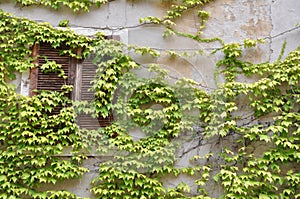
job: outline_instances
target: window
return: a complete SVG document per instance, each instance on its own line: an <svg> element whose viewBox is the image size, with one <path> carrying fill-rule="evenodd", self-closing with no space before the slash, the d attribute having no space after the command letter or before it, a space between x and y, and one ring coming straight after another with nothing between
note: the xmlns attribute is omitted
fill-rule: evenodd
<svg viewBox="0 0 300 199"><path fill-rule="evenodd" d="M90 91L91 86L92 86L90 82L92 81L96 72L96 66L92 63L93 57L88 58L84 60L78 60L67 55L62 55L59 53L63 50L68 50L67 46L62 46L59 48L53 48L50 44L46 43L41 43L38 45L36 44L33 48L32 56L35 57L39 54L39 58L35 61L38 66L30 71L30 96L37 94L33 91L35 90L39 91L44 90L48 90L53 91L62 92L61 87L66 84L67 85L73 85L74 87L73 91L67 97L73 100L86 100L90 102L94 99L94 95L92 91ZM112 116L105 118L101 117L93 118L89 115L84 114L80 114L77 119L78 123L81 128L92 129L96 129L100 127L104 127L110 125L113 119ZM44 73L40 67L46 63L46 59L50 61L55 61L56 63L61 65L67 78L65 79L59 76L57 73L51 72ZM57 114L62 107L57 107L51 114Z"/></svg>

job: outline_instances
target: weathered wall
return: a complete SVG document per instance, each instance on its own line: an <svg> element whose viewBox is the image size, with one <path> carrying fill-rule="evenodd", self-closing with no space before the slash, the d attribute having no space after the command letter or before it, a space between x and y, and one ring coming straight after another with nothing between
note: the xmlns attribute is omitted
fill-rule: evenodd
<svg viewBox="0 0 300 199"><path fill-rule="evenodd" d="M300 45L299 37L300 29L291 31L300 20L300 0L217 0L207 5L204 9L210 12L211 16L203 33L203 37L220 37L226 42L241 42L245 39L266 38L266 44L260 44L256 49L248 49L243 56L250 61L256 62L273 61L277 59L283 42L287 41L286 53ZM163 52L168 49L179 51L185 50L192 52L196 50L208 51L208 49L219 47L219 43L201 44L191 40L174 36L166 39L162 38L163 28L151 25L139 26L139 18L149 16L163 16L169 4L154 0L144 1L116 0L98 9L93 9L88 13L81 13L75 14L66 9L55 11L40 7L18 7L8 2L0 4L0 8L15 15L32 19L38 21L47 21L56 27L60 20L66 19L70 20L70 27L80 34L91 35L101 30L107 34L121 35L121 40L125 43L151 47ZM170 70L173 77L185 77L192 78L201 83L203 89L208 91L216 87L214 79L215 64L220 54L198 56L191 58L178 58L171 60L166 56L155 59L146 56L140 57L133 55L138 62L142 64L157 63ZM203 156L211 151L217 151L221 149L219 140L214 139L203 141L199 147L199 136L191 140L185 140L181 138L182 148L177 151L179 159L177 166L186 166L190 164L189 159L195 155ZM52 187L56 189L67 189L83 197L92 197L88 190L90 180L97 176L97 166L99 162L103 161L103 157L95 157L88 160L84 163L92 171L79 180L71 180ZM189 12L178 22L177 29L185 32L196 33L199 24L195 17L197 13ZM18 76L14 82L17 86L17 91L25 95L28 93L28 72ZM181 181L191 182L187 176L181 176L177 179L165 178L165 184L173 187ZM210 188L211 196L217 197L221 191L219 186L212 183ZM228 137L221 144L230 146L234 138ZM255 154L259 155L263 146L254 146ZM239 81L253 81L241 76ZM147 76L144 71L137 71L141 75ZM193 193L198 188L191 184ZM212 157L211 161L219 161L217 157ZM205 164L201 161L196 164ZM222 76L218 79L222 82ZM242 108L242 100L240 105Z"/></svg>
<svg viewBox="0 0 300 199"><path fill-rule="evenodd" d="M163 51L167 49L178 50L180 51L184 49L188 51L209 49L218 47L219 43L201 44L186 38L173 37L165 39L161 38L164 28L150 25L146 26L139 26L139 18L149 16L163 16L167 8L168 3L162 3L156 0L146 1L134 1L118 0L105 5L100 9L93 9L88 13L79 13L75 14L67 9L56 11L41 7L18 7L10 3L5 3L0 4L0 8L21 17L26 17L38 21L46 21L57 27L59 20L68 19L73 30L81 34L92 35L98 31L102 31L108 34L114 34L121 35L121 40L125 43L151 47ZM218 0L212 2L204 8L212 14L204 31L203 37L220 37L226 42L241 42L245 39L266 38L267 43L258 47L256 50L249 49L245 56L249 61L260 62L277 59L284 40L287 40L287 45L286 52L293 49L298 45L297 38L299 31L294 31L269 39L271 36L275 36L287 30L294 28L296 24L300 21L298 15L300 8L300 3L296 0L228 0ZM175 67L176 71L185 76L195 78L206 86L210 87L214 87L215 83L211 81L217 58L205 56L183 61L180 62L183 66ZM178 22L177 27L178 30L196 34L199 23L196 19L197 13L186 13L184 17ZM174 62L170 63L167 59L163 57L157 60L153 60L147 57L136 58L139 62L144 64L156 62L165 65L174 67ZM19 91L26 94L26 88L20 86ZM196 76L195 73L201 73Z"/></svg>

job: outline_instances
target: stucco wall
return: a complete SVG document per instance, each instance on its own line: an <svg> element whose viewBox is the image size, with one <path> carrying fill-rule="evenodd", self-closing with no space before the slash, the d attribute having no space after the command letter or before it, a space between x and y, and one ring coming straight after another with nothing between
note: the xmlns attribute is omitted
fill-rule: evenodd
<svg viewBox="0 0 300 199"><path fill-rule="evenodd" d="M74 13L67 9L63 9L56 11L41 7L19 7L5 1L0 6L0 8L21 17L27 17L36 21L45 21L50 23L54 26L58 25L59 21L66 19L70 21L70 27L75 31L81 34L92 35L99 31L105 32L107 34L121 35L121 40L126 43L151 47L163 51L167 49L192 51L197 50L204 50L218 47L219 43L201 44L186 38L182 38L175 36L165 39L162 36L164 29L153 25L139 26L139 18L149 16L163 16L167 8L168 3L162 3L156 0L146 1L135 1L117 0L103 6L99 9L94 8L88 13ZM245 54L246 59L256 62L273 61L277 59L284 40L287 40L287 44L286 53L295 48L299 45L298 37L300 29L277 36L283 32L294 28L299 21L300 2L296 0L216 0L207 5L204 9L210 12L211 16L207 23L207 27L203 32L203 37L220 37L226 42L241 42L245 39L265 38L267 43L263 45L259 45L255 50L251 49L247 50ZM187 77L194 78L201 83L206 86L214 88L215 84L212 77L218 55L214 56L210 56L187 59L181 61L181 66L174 67L174 62L170 62L164 57L154 60L147 57L136 57L137 61L142 64L153 63L159 63L170 67ZM185 13L183 18L177 24L177 29L181 31L192 33L196 33L199 23L196 18L197 13ZM26 85L19 85L18 89L23 95L27 93ZM25 82L29 75L25 74L22 81L20 75L15 83ZM270 39L273 35L278 37Z"/></svg>
<svg viewBox="0 0 300 199"><path fill-rule="evenodd" d="M287 41L286 53L300 45L299 35L300 29L292 30L300 20L300 0L217 0L204 7L211 15L207 23L207 27L203 32L203 37L220 37L226 42L241 42L245 39L266 38L266 44L260 44L256 49L248 49L243 56L250 61L256 62L273 61L277 59L283 42ZM151 25L139 26L139 18L149 16L163 16L169 4L156 0L142 1L116 0L98 9L93 9L88 13L73 13L67 9L56 11L40 7L19 7L6 1L0 4L0 8L17 16L26 17L38 21L49 21L53 26L57 26L60 20L68 19L73 30L81 34L92 35L98 31L102 31L110 35L120 35L123 42L130 44L152 47L162 52L169 49L181 51L185 50L191 52L199 49L207 53L209 49L219 47L219 43L201 44L191 40L174 36L166 39L162 38L163 28ZM208 91L217 87L214 78L215 64L220 56L218 53L214 55L200 55L190 58L178 58L171 60L166 55L156 59L146 56L131 55L141 64L158 63L163 67L170 70L172 76L193 78L201 84L203 89ZM190 165L189 159L195 155L202 156L212 151L220 151L220 142L215 139L203 141L200 147L198 139L186 140L180 138L182 148L178 150L178 167ZM90 180L97 176L97 166L105 157L94 157L87 160L84 164L92 171L79 180L70 180L51 187L55 189L67 189L77 194L81 197L93 197L88 191ZM178 22L177 29L184 32L196 33L199 23L196 19L197 13L190 12L185 14L183 18ZM17 91L25 95L28 95L28 73L18 75L13 83L17 85ZM165 182L166 186L174 186L181 181L191 182L192 192L196 192L196 188L187 176L180 176L176 179L166 178ZM220 196L221 190L217 184L211 183L210 191L212 196ZM229 137L221 143L232 147L233 137ZM263 146L256 145L253 149L258 156ZM239 81L252 81L241 76ZM136 71L141 75L148 75L143 71ZM211 161L219 161L217 157L212 157ZM196 164L203 164L206 162L199 162ZM221 76L218 81L223 81Z"/></svg>

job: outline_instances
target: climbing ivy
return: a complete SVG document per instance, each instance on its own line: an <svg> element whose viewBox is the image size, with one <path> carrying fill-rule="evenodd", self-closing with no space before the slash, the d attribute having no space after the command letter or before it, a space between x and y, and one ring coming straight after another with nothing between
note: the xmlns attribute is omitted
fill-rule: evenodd
<svg viewBox="0 0 300 199"><path fill-rule="evenodd" d="M104 4L108 2L108 0L94 0L92 1L86 0L43 0L15 0L15 3L22 6L44 6L49 7L53 9L57 10L64 6L71 9L75 12L78 12L82 10L86 12L88 12L91 6L95 5L95 6L99 7Z"/></svg>
<svg viewBox="0 0 300 199"><path fill-rule="evenodd" d="M240 137L237 141L239 145L238 151L226 150L224 157L226 164L222 165L220 172L217 177L224 187L225 191L225 196L229 198L243 198L247 197L256 198L299 198L299 184L293 182L299 180L299 169L297 169L299 162L299 91L299 49L293 51L283 60L279 60L273 63L255 64L244 62L238 59L241 55L241 46L237 44L231 44L224 47L225 59L217 63L226 67L224 73L228 81L224 85L226 97L233 100L242 95L247 96L249 102L249 106L253 108L254 112L253 119L259 121L259 118L272 114L268 123L263 124L259 122L246 125L230 125L227 129L228 133L234 133ZM252 84L242 83L234 80L241 73L251 76L254 75L261 75L260 80ZM258 143L270 146L258 156L254 154L250 149ZM288 169L285 167L289 165Z"/></svg>
<svg viewBox="0 0 300 199"><path fill-rule="evenodd" d="M0 29L1 35L0 74L0 96L0 135L1 149L0 154L1 158L0 175L0 198L22 198L26 197L35 198L76 198L74 194L63 191L39 191L39 187L45 184L54 184L65 179L75 178L81 176L88 170L78 165L81 161L82 157L76 155L70 160L64 160L57 157L67 147L71 147L74 155L82 148L81 139L78 132L78 128L75 123L76 115L73 108L67 105L72 102L64 95L69 92L66 86L64 92L43 92L31 98L17 94L12 86L6 82L15 78L16 72L23 72L31 68L36 67L34 63L35 57L31 57L31 50L34 44L41 42L49 42L54 48L66 43L71 48L79 47L86 48L84 55L90 47L91 40L87 38L76 35L70 31L56 30L48 24L37 24L26 19L16 18L2 11L0 12L1 24ZM40 68L45 72L59 72L61 76L65 76L59 65L49 61ZM59 113L53 114L55 109L60 106L63 106ZM79 57L70 50L66 52L71 56Z"/></svg>
<svg viewBox="0 0 300 199"><path fill-rule="evenodd" d="M170 84L168 72L155 64L147 66L145 70L152 74L150 78L141 78L136 73L145 66L138 63L125 52L132 51L138 54L159 57L160 53L150 48L126 45L120 42L106 39L100 34L92 38L77 35L69 29L56 29L45 23L37 23L24 18L18 18L0 10L0 144L0 198L79 198L75 194L65 191L42 190L47 189L47 184L55 184L60 181L80 177L89 170L80 165L92 149L95 154L113 156L109 160L99 164L98 176L91 182L91 192L98 198L210 198L210 185L214 183L220 186L223 198L300 198L300 150L299 129L300 113L299 107L300 97L300 47L291 52L282 60L284 49L276 62L255 64L243 60L244 49L262 45L263 40L245 40L243 44L237 43L226 44L219 38L202 38L201 33L210 14L200 8L211 1L184 0L179 2L173 2L164 17L149 16L140 20L142 24L156 24L166 26L165 37L175 34L201 42L219 41L222 46L213 52L221 52L224 56L217 62L216 69L220 75L224 75L226 81L210 92L201 90L198 83L192 80L181 78ZM31 97L24 96L17 94L10 81L16 78L16 74L36 67L35 61L38 57L31 57L33 45L44 42L50 44L55 48L65 45L70 48L61 52L79 60L91 54L95 55L94 63L97 67L92 89L95 94L95 100L90 103L83 101L71 101L67 96L73 86L63 85L62 92L42 91ZM199 139L200 147L203 140L215 139L221 146L220 150L212 151L204 157L196 156L190 160L192 166L179 168L175 166L179 158L177 154L181 136L191 133L193 139ZM93 4L99 6L107 1L18 1L14 2L23 6L41 5L56 9L66 5L74 11L88 11ZM95 117L107 117L112 112L116 120L110 126L93 130L84 129L76 124L76 116L82 113L90 113ZM189 10L197 10L200 24L197 34L184 33L176 30L176 21ZM192 176L198 189L196 194L192 194L190 186L183 182L173 187L166 187L163 182L164 177L177 177L181 175ZM45 72L56 72L61 78L65 75L60 65L46 59L46 63L40 67ZM240 111L240 99L245 99L245 103L254 113L245 117ZM129 133L137 127L146 135L142 138L136 139ZM240 75L258 79L253 83L246 83L238 80ZM71 149L72 156L68 159L59 157L65 149ZM255 152L255 148L262 146L261 153ZM82 54L75 53L74 49L82 49ZM171 57L180 55L170 50ZM68 26L67 20L60 26ZM230 144L224 142L231 138ZM62 107L57 113L57 107Z"/></svg>

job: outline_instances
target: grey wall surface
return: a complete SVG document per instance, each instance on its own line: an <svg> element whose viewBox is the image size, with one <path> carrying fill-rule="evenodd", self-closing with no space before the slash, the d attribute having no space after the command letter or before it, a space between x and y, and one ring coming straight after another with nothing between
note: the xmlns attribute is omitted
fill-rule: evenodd
<svg viewBox="0 0 300 199"><path fill-rule="evenodd" d="M226 42L241 42L248 38L253 39L262 38L266 39L266 44L260 44L256 49L246 49L244 58L253 62L275 61L280 53L283 42L287 41L286 54L300 45L300 29L295 29L296 24L300 22L300 0L216 0L205 6L204 10L209 11L211 15L207 23L207 27L203 32L203 37L207 38L214 37L220 37ZM17 16L24 17L40 22L45 21L50 22L53 26L57 26L60 20L68 19L72 29L80 34L91 35L99 31L109 34L120 35L122 42L154 48L162 52L169 49L180 52L184 50L191 52L198 50L207 50L221 46L216 42L206 44L198 43L188 39L174 36L166 39L162 38L163 28L151 25L139 26L139 18L149 16L164 16L168 3L157 0L137 1L116 0L98 9L93 9L88 13L73 13L67 9L56 11L40 7L19 7L7 1L0 4L0 8ZM200 55L190 58L178 58L171 60L165 55L155 59L145 56L132 56L140 63L145 65L156 63L171 71L172 76L193 78L197 81L208 91L217 87L214 78L215 64L221 55ZM82 197L93 197L88 191L89 183L97 174L97 165L104 159L100 157L87 160L85 164L92 171L79 180L72 180L50 187L54 189L66 189L72 191ZM206 141L201 147L194 148L197 144L197 140L181 140L182 148L179 152L178 166L188 166L190 158L196 155L202 156L212 151L218 151L220 147L215 139ZM188 12L179 20L176 29L195 34L199 25L196 12ZM28 88L23 82L29 79L28 73L18 75L13 83L17 85L17 91L27 96ZM192 180L185 176L181 176L177 179L169 178L164 179L166 186L176 186L179 182L184 181L192 186L192 192L196 192L197 187L192 184ZM212 183L210 188L211 196L220 196L221 188ZM265 146L255 146L254 150L257 154ZM233 138L229 138L222 143L230 145ZM254 81L244 78L240 77L240 81ZM148 75L141 71L136 71L141 75ZM218 79L222 82L222 76Z"/></svg>
<svg viewBox="0 0 300 199"><path fill-rule="evenodd" d="M196 50L204 50L218 47L221 45L217 43L204 44L196 42L189 39L175 36L165 39L162 36L164 29L153 25L139 26L139 19L148 16L164 16L169 3L163 3L157 0L143 1L115 0L99 9L94 8L88 13L81 12L76 14L66 8L56 11L42 7L19 7L7 1L0 4L0 8L17 16L24 17L40 22L50 22L54 27L58 25L59 21L66 19L70 20L70 27L79 34L92 35L99 31L109 34L121 35L121 40L126 43L155 48L163 52L169 49L181 51L186 50L192 52ZM207 23L207 27L203 32L203 38L218 37L222 38L226 42L241 42L247 38L253 39L262 38L266 39L266 44L259 45L256 49L247 49L243 57L250 61L256 62L273 61L277 59L282 45L285 40L287 41L286 53L295 48L299 45L298 35L300 31L299 29L289 32L283 32L293 29L300 20L299 14L300 8L300 2L297 0L217 0L206 5L204 9L210 12L211 16ZM209 87L214 88L215 84L212 77L216 61L219 57L216 55L185 60L184 66L175 68L178 72L190 78L194 78L202 84ZM192 33L196 33L200 24L197 19L197 12L189 12L184 15L182 19L178 22L176 28L181 31ZM149 59L149 57L136 57L137 61L143 64L153 63L157 63L172 67L170 63L163 57L157 60ZM19 85L19 91L23 94L28 93L28 88ZM21 82L21 75L15 83ZM29 78L27 74L24 74L23 79Z"/></svg>

